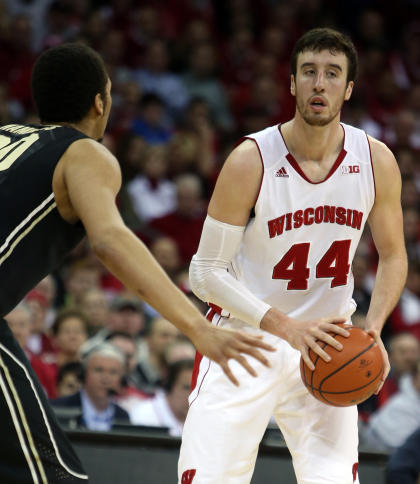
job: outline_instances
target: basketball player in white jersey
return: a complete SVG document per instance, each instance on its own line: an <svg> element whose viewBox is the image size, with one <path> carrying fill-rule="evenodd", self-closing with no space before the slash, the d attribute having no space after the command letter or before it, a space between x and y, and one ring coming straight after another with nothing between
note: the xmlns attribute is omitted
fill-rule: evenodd
<svg viewBox="0 0 420 484"><path fill-rule="evenodd" d="M241 377L241 385L235 388L223 372L206 358L197 358L189 411L185 425L179 463L179 482L183 484L245 484L250 482L260 441L270 418L274 414L292 456L298 484L358 484L358 461L357 406L338 408L322 403L309 394L300 379L299 362L301 355L309 368L314 369L308 357L309 347L328 362L328 346L323 350L315 340L321 340L338 349L342 346L326 332L349 335L335 323L348 321L354 309L351 263L367 220L379 255L379 265L365 328L381 347L385 369L381 387L389 371L388 358L380 337L384 322L398 300L405 280L407 267L400 202L401 178L395 159L388 148L359 129L340 123L341 106L351 96L357 69L357 56L352 41L332 29L315 29L308 32L297 42L292 57L291 94L297 99L295 118L280 126L274 126L249 136L229 156L221 172L210 203L198 251L191 262L190 277L193 291L212 307L208 317L218 327L240 329L254 335L264 334L277 351L268 355L272 368L267 368L244 355L241 367L233 360L230 368ZM245 367L254 363L260 377L256 380L248 379ZM271 482L282 483L280 475Z"/></svg>

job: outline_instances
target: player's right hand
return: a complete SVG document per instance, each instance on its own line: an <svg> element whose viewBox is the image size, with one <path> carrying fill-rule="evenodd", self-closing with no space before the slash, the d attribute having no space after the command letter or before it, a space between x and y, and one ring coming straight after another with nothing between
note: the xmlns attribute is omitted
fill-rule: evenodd
<svg viewBox="0 0 420 484"><path fill-rule="evenodd" d="M270 351L276 351L274 347L264 342L260 336L254 336L247 333L226 328L219 328L208 323L205 327L201 327L200 331L192 340L198 352L206 356L220 365L227 376L235 385L239 386L239 382L229 368L228 363L230 359L234 359L240 363L252 376L256 377L257 374L243 354L247 354L258 360L267 367L271 366L268 360L259 349Z"/></svg>
<svg viewBox="0 0 420 484"><path fill-rule="evenodd" d="M337 334L347 337L351 334L337 323L343 323L348 319L343 317L325 318L303 321L289 318L283 313L273 308L271 308L261 322L261 328L284 339L294 348L300 352L305 363L309 369L314 370L315 368L309 356L309 349L311 349L324 360L328 362L331 358L320 344L322 342L326 343L341 352L342 348L342 344L337 341L330 333Z"/></svg>

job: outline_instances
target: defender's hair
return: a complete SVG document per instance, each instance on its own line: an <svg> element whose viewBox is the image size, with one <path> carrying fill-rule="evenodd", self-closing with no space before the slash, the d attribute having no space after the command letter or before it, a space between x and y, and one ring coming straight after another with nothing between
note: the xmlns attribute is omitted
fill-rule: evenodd
<svg viewBox="0 0 420 484"><path fill-rule="evenodd" d="M323 50L329 50L332 54L343 53L347 56L348 63L347 82L353 81L357 78L358 62L357 53L354 45L348 36L330 28L316 28L310 30L303 35L296 43L291 56L291 72L296 78L297 64L297 59L299 54L306 51L310 51L319 52Z"/></svg>
<svg viewBox="0 0 420 484"><path fill-rule="evenodd" d="M59 122L66 122L73 123L81 121L87 114L94 103L95 96L99 93L105 102L105 89L108 77L103 61L99 55L94 50L87 46L79 43L68 43L46 50L36 61L32 74L32 94L37 111L41 121L50 123Z"/></svg>

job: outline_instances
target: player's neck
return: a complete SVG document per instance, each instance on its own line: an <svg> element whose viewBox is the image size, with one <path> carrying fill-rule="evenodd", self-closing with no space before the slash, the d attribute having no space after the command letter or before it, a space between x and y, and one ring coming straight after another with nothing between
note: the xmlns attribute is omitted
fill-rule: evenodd
<svg viewBox="0 0 420 484"><path fill-rule="evenodd" d="M338 118L325 126L312 126L305 122L300 116L296 115L292 120L282 125L282 134L290 152L298 162L301 161L311 160L321 162L328 159L336 154L337 150L341 149L343 141L344 132L339 122Z"/></svg>
<svg viewBox="0 0 420 484"><path fill-rule="evenodd" d="M96 124L90 119L84 118L79 122L75 123L65 122L59 122L53 123L54 125L70 127L77 130L81 132L87 136L96 140L99 138L98 131ZM45 123L48 124L50 123Z"/></svg>

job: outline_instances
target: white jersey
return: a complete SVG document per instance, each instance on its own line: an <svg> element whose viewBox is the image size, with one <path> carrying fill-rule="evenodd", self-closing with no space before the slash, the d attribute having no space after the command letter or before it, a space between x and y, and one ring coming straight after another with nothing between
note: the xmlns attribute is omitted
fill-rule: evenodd
<svg viewBox="0 0 420 484"><path fill-rule="evenodd" d="M365 224L375 199L375 184L369 142L364 131L341 123L344 133L344 141L342 150L327 176L322 182L310 182L288 150L278 125L246 137L257 143L263 166L263 174L260 191L255 206L255 217L251 218L245 230L241 245L228 271L258 297L291 317L301 319L335 316L349 316L356 306L352 299L353 283L351 264Z"/></svg>

